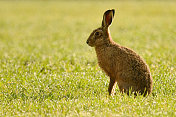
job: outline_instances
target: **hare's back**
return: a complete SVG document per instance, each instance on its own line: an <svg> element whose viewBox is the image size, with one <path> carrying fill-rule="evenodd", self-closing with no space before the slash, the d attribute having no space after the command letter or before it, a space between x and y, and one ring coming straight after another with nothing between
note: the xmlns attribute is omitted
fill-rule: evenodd
<svg viewBox="0 0 176 117"><path fill-rule="evenodd" d="M140 57L137 53L130 49L125 47L122 47L118 49L119 53L118 51L118 56L120 56L120 60L117 61L121 63L117 63L117 66L115 67L121 68L117 71L119 75L118 77L123 78L124 81L132 82L133 81L139 82L142 81L144 82L151 78L149 67L148 66L143 59L143 58Z"/></svg>
<svg viewBox="0 0 176 117"><path fill-rule="evenodd" d="M152 88L152 79L148 65L145 62L139 55L132 50L128 48L124 47L120 47L122 48L118 48L118 52L117 56L120 56L121 59L116 61L120 62L121 63L116 63L116 68L121 68L116 71L117 73L117 77L116 77L119 82L120 80L122 87L124 83L125 88L127 86L131 86L135 88L135 90L147 89L147 91L150 91Z"/></svg>
<svg viewBox="0 0 176 117"><path fill-rule="evenodd" d="M116 64L115 64L117 68L120 68L116 70L124 72L127 74L129 74L135 76L140 74L142 75L150 72L148 67L146 63L145 62L142 57L140 57L137 53L130 49L125 47L116 47L115 51L116 50L115 52L114 50L114 55L116 60Z"/></svg>

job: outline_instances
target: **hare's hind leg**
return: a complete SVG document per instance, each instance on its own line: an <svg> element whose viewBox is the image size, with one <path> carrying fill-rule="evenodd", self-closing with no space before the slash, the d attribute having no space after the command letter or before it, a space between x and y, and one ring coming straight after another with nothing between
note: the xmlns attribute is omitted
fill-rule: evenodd
<svg viewBox="0 0 176 117"><path fill-rule="evenodd" d="M115 79L111 78L110 79L109 88L108 89L109 95L112 95L113 96L115 92L116 83Z"/></svg>
<svg viewBox="0 0 176 117"><path fill-rule="evenodd" d="M127 92L127 88L126 90L123 86L119 86L120 91L122 94Z"/></svg>
<svg viewBox="0 0 176 117"><path fill-rule="evenodd" d="M124 94L124 93L128 95L129 95L129 87L124 83L122 82L118 84L119 88L121 93Z"/></svg>
<svg viewBox="0 0 176 117"><path fill-rule="evenodd" d="M128 95L135 94L133 95L137 96L137 92L131 87L121 86L119 86L120 92L123 94L124 93Z"/></svg>

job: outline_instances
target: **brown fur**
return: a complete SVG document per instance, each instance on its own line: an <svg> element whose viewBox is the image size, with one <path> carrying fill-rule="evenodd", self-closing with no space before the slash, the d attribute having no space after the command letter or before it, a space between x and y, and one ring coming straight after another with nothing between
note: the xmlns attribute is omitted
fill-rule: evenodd
<svg viewBox="0 0 176 117"><path fill-rule="evenodd" d="M109 95L114 95L115 91L114 90L116 83L117 83L121 92L129 94L129 91L133 92L136 96L138 92L139 93L145 96L146 95L151 93L152 91L152 87L153 83L149 68L143 59L131 49L121 46L113 41L111 38L108 28L112 21L115 11L113 10L109 10L104 13L104 18L102 22L102 26L92 32L87 41L87 44L90 46L95 47L95 49L97 56L99 65L105 72L110 78L109 88L108 89Z"/></svg>

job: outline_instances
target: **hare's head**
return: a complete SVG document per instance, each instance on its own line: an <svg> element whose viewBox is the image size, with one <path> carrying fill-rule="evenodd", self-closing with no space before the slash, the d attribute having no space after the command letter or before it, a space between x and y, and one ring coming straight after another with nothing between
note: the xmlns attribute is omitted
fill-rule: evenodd
<svg viewBox="0 0 176 117"><path fill-rule="evenodd" d="M100 46L106 44L108 44L109 43L111 39L109 31L109 27L112 22L115 12L115 11L113 8L112 10L108 10L104 13L103 18L102 25L101 27L94 30L90 35L87 41L87 44L92 47Z"/></svg>

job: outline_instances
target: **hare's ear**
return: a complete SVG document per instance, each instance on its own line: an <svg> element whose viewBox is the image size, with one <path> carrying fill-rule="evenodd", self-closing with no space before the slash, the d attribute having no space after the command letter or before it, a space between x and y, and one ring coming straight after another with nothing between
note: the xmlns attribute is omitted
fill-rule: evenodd
<svg viewBox="0 0 176 117"><path fill-rule="evenodd" d="M115 10L113 9L111 10L107 10L104 14L102 23L102 27L109 27L109 26L112 22L115 12Z"/></svg>

